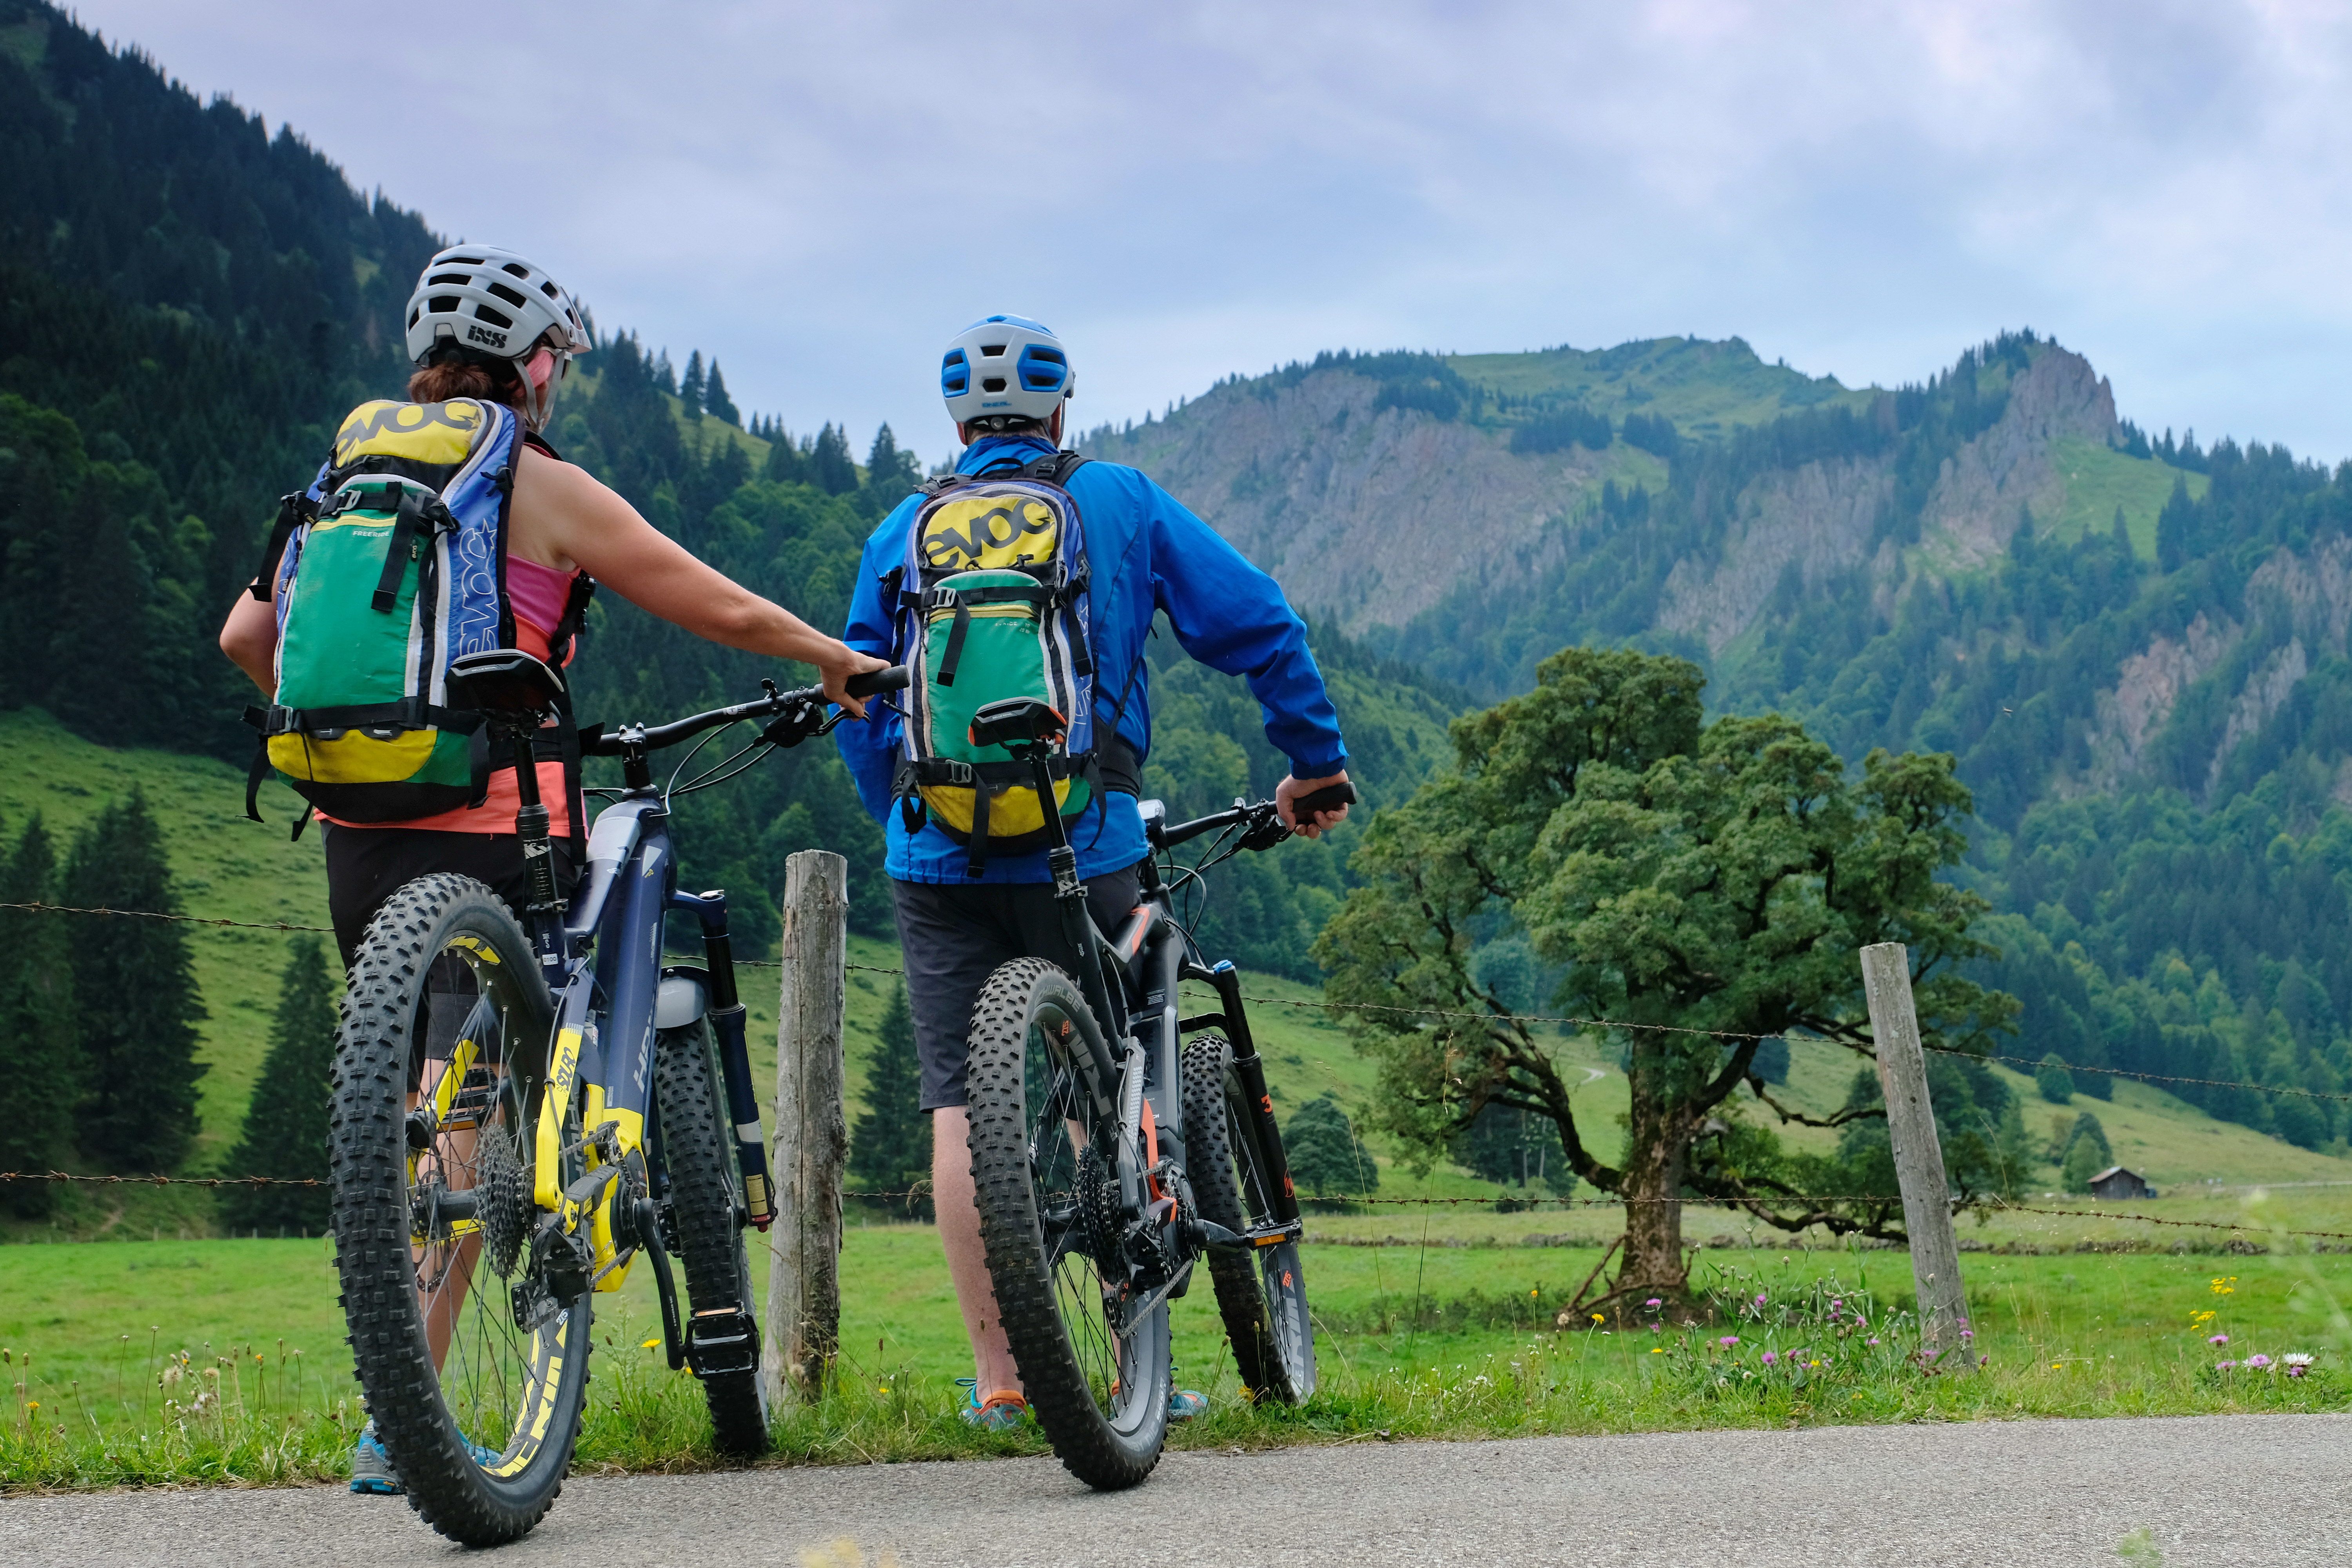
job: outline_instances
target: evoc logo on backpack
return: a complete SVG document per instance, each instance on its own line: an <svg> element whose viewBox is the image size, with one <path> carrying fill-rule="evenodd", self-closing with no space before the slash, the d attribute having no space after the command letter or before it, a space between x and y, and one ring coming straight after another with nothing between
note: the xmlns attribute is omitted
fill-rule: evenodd
<svg viewBox="0 0 2352 1568"><path fill-rule="evenodd" d="M969 729L978 708L1007 698L1028 697L1049 704L1068 726L1061 753L1051 760L1056 816L1074 818L1091 804L1102 786L1095 752L1087 564L1083 527L1065 482L1084 458L1058 452L1021 468L978 476L949 475L928 484L895 579L898 628L895 660L912 666L904 752L894 789L911 831L928 816L951 840L968 847L970 874L979 876L991 853L1026 853L1047 841L1045 812L1031 769L1000 747L974 745Z"/></svg>
<svg viewBox="0 0 2352 1568"><path fill-rule="evenodd" d="M962 499L948 499L924 509L919 526L919 550L926 570L948 573L977 569L1012 567L1036 561L1050 561L1055 555L1061 520L1055 506L1034 497L975 496Z"/></svg>

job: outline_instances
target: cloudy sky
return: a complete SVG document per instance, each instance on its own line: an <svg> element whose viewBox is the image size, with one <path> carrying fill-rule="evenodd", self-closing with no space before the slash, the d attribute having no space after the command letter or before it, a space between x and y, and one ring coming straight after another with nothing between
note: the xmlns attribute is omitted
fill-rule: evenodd
<svg viewBox="0 0 2352 1568"><path fill-rule="evenodd" d="M373 0L78 0L82 22L150 50L172 75L293 125L347 170L450 234L523 248L576 288L605 326L719 355L738 402L803 430L845 419L861 443L883 418L928 458L951 445L934 395L939 346L971 318L1002 309L1042 317L1072 346L1084 423L1139 416L1217 380L1332 347L1497 351L1682 333L1746 337L1763 355L1854 384L1921 378L1999 328L2032 325L2089 354L2142 424L2276 440L2329 460L2352 454L2352 8L2289 0L1759 5L1733 0L1108 5L488 0L404 9Z"/></svg>

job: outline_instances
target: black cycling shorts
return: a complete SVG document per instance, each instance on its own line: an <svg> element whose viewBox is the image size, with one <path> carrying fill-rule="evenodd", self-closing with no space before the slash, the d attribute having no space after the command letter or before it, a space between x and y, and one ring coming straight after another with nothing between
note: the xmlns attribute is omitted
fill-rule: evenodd
<svg viewBox="0 0 2352 1568"><path fill-rule="evenodd" d="M1076 973L1079 961L1066 941L1052 885L1045 883L928 884L892 880L891 888L920 1066L920 1110L965 1105L969 1026L979 992L997 967L1022 957L1044 957ZM1088 879L1087 900L1095 921L1105 931L1115 933L1139 902L1140 864Z"/></svg>

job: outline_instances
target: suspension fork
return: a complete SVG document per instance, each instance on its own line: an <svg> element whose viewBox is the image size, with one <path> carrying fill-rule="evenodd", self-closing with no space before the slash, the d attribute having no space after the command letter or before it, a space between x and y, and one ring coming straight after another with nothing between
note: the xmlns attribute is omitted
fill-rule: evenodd
<svg viewBox="0 0 2352 1568"><path fill-rule="evenodd" d="M1187 963L1183 977L1209 982L1219 993L1223 1026L1235 1053L1232 1065L1248 1108L1249 1131L1255 1134L1272 1188L1265 1194L1276 1223L1286 1226L1299 1218L1300 1211L1260 1058L1248 1024L1239 989L1239 972L1230 961L1222 961L1208 970Z"/></svg>
<svg viewBox="0 0 2352 1568"><path fill-rule="evenodd" d="M749 1224L764 1233L775 1217L769 1156L749 1063L746 1033L747 1010L738 993L729 926L727 897L722 890L711 890L699 895L672 893L670 908L693 910L701 924L709 985L709 1016L716 1040Z"/></svg>

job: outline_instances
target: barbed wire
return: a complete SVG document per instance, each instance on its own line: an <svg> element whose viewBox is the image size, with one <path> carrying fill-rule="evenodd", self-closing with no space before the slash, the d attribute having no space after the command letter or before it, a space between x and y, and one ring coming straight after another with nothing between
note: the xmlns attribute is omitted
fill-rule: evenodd
<svg viewBox="0 0 2352 1568"><path fill-rule="evenodd" d="M285 1178L257 1175L242 1176L185 1177L163 1175L86 1174L52 1171L45 1173L0 1172L0 1183L44 1182L96 1184L166 1185L186 1185L215 1188L233 1186L258 1188L275 1186L319 1189L331 1186L331 1182L313 1178Z"/></svg>
<svg viewBox="0 0 2352 1568"><path fill-rule="evenodd" d="M1754 1033L1559 1015L1526 1015L1245 994L1244 1002L1335 1013L1357 1012L1467 1020L1496 1024L1549 1024L1597 1029L1678 1034L1720 1039L1763 1042L1769 1040L1821 1045L1871 1055L1859 1046L1808 1033ZM2124 1078L2151 1084L2229 1089L2333 1102L2352 1102L2352 1092L2321 1091L2295 1086L2214 1079L2072 1063L2052 1055L2032 1058L1921 1042L1925 1050L1961 1058L2000 1063L2029 1074L2044 1065L2054 1065L2071 1073ZM251 921L173 912L66 906L36 901L0 903L0 910L149 919L207 927L331 934L333 928L287 921ZM904 976L903 967L847 963L845 971ZM738 967L782 968L782 961L736 958Z"/></svg>

